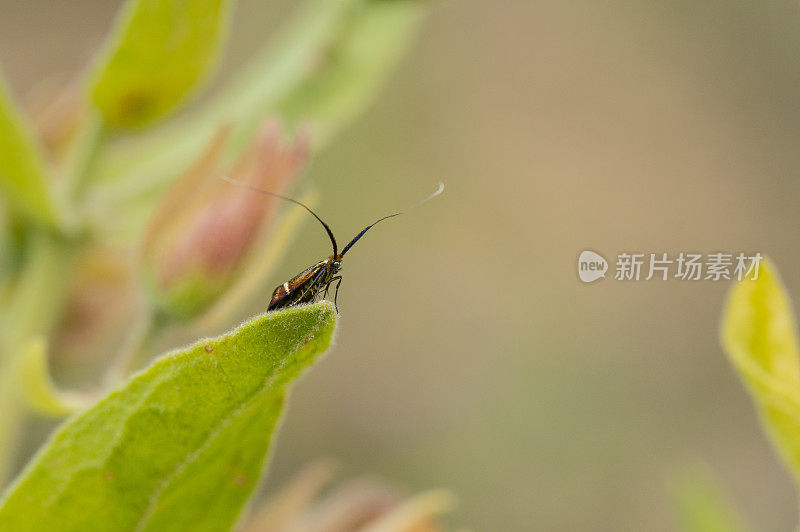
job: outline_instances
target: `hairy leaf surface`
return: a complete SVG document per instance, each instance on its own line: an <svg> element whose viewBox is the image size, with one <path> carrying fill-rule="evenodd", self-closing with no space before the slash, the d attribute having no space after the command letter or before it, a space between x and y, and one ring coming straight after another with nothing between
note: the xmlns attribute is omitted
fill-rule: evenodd
<svg viewBox="0 0 800 532"><path fill-rule="evenodd" d="M258 481L289 383L329 347L337 318L332 304L323 302L259 316L227 334L169 353L88 410L68 421L50 440L6 494L0 505L0 530L229 530Z"/></svg>

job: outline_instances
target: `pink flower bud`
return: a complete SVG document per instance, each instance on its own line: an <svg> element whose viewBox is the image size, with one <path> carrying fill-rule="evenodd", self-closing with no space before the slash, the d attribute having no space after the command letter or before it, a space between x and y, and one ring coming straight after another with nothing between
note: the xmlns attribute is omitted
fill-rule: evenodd
<svg viewBox="0 0 800 532"><path fill-rule="evenodd" d="M269 121L258 133L252 143L230 170L218 169L218 162L227 138L227 129L219 131L199 160L176 184L161 204L146 234L143 249L143 268L148 291L158 310L173 318L187 319L197 316L217 300L232 283L258 240L262 237L273 219L278 208L278 200L226 182L219 178L223 175L278 194L284 193L299 173L308 156L308 136L301 133L291 144L283 141L279 125Z"/></svg>

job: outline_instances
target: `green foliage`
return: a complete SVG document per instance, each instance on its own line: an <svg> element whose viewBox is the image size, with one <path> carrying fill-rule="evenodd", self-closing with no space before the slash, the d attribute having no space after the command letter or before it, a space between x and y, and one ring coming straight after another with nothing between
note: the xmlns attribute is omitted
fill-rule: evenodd
<svg viewBox="0 0 800 532"><path fill-rule="evenodd" d="M264 302L274 281L268 278L306 213L258 200L250 216L243 216L240 203L211 204L226 194L203 194L186 220L193 240L177 229L156 264L181 312L165 313L154 298L146 299L126 332L99 316L72 312L77 308L104 314L104 303L81 308L81 297L101 299L114 281L113 294L142 292L146 260L118 263L121 256L140 259L148 237L164 236L163 227L154 222L159 203L170 220L186 196L177 176L197 176L190 190L202 190L228 168L270 179L264 186L293 187L303 165L287 164L281 144L261 135L267 122L276 126L275 139L282 140L300 123L311 123L311 131L291 154L304 164L308 145L319 151L342 126L366 106L406 48L425 8L418 0L310 0L274 43L256 53L243 72L221 81L222 90L186 114L157 128L148 127L180 106L211 72L224 42L232 0L128 0L76 98L69 88L52 96L60 111L30 127L0 78L0 423L0 488L15 465L15 451L29 413L61 417L86 407L88 396L60 390L48 373L47 350L59 353L65 344L125 336L116 359L98 379L100 397L108 383L124 383L133 369L152 359L155 342L166 332L220 330L256 298ZM0 510L0 529L114 530L135 528L229 529L256 484L288 382L328 346L336 317L327 303L261 316L229 335L172 353L71 421L54 436L5 495ZM214 280L169 277L188 272L201 250ZM203 150L222 130L230 133L213 165L204 159ZM98 335L74 335L78 322L98 324ZM101 280L83 272L102 272L111 262L114 273ZM68 345L67 350L97 352L95 345ZM187 311L189 296L203 302ZM247 160L250 150L262 156Z"/></svg>
<svg viewBox="0 0 800 532"><path fill-rule="evenodd" d="M687 532L743 532L748 529L739 515L706 468L702 467L684 474L677 480L672 488L672 494L676 504L678 521L678 529Z"/></svg>
<svg viewBox="0 0 800 532"><path fill-rule="evenodd" d="M251 320L230 333L170 353L60 429L6 495L0 507L0 530L220 530L232 527L260 475L274 427L278 421L287 386L329 346L337 320L332 304L324 302L279 312L268 313Z"/></svg>
<svg viewBox="0 0 800 532"><path fill-rule="evenodd" d="M130 204L131 198L156 194L204 149L221 123L231 124L233 138L227 155L230 160L239 153L261 121L270 116L279 116L291 127L303 122L311 127L313 148L317 151L325 147L337 132L366 107L396 65L419 26L428 3L415 0L312 0L276 41L269 43L236 75L225 81L220 91L200 110L185 119L111 146L97 157L96 179L101 182L95 190L96 203L113 210L115 215Z"/></svg>
<svg viewBox="0 0 800 532"><path fill-rule="evenodd" d="M19 422L23 417L19 407L20 358L25 356L34 340L47 335L59 317L59 302L63 301L67 287L64 281L65 272L70 272L76 251L59 238L54 238L48 231L34 230L26 241L25 267L14 280L12 291L0 307L0 481L5 480L14 447L14 441L20 434Z"/></svg>
<svg viewBox="0 0 800 532"><path fill-rule="evenodd" d="M216 58L223 38L230 2L225 0L130 0L126 6L116 29L95 68L91 84L92 99L109 125L130 127L145 125L173 109L197 83L208 73Z"/></svg>
<svg viewBox="0 0 800 532"><path fill-rule="evenodd" d="M309 120L315 129L315 141L322 146L365 102L370 100L406 48L420 21L426 7L425 2L413 1L378 1L372 0L355 7L339 29L338 39L329 45L322 60L317 62L316 68L281 99L277 105L279 113L292 122Z"/></svg>
<svg viewBox="0 0 800 532"><path fill-rule="evenodd" d="M59 391L53 383L47 368L47 358L46 345L42 338L34 338L23 351L18 362L19 385L27 403L35 412L48 416L61 417L72 413L88 404L88 397L74 393L67 393Z"/></svg>
<svg viewBox="0 0 800 532"><path fill-rule="evenodd" d="M54 195L48 187L46 168L38 148L22 117L12 101L9 91L0 75L0 191L7 207L12 213L52 228L60 221Z"/></svg>
<svg viewBox="0 0 800 532"><path fill-rule="evenodd" d="M148 288L147 292L152 301L153 305L157 307L159 312L167 314L176 321L188 321L195 317L214 303L220 293L224 292L229 283L231 275L220 278L212 278L197 271L189 273L177 281L165 293L150 288L158 283L149 279L149 274L142 275Z"/></svg>
<svg viewBox="0 0 800 532"><path fill-rule="evenodd" d="M723 314L721 340L727 354L758 407L765 429L797 480L800 480L800 363L795 318L788 297L777 272L770 262L765 261L761 266L757 280L743 280L732 288Z"/></svg>

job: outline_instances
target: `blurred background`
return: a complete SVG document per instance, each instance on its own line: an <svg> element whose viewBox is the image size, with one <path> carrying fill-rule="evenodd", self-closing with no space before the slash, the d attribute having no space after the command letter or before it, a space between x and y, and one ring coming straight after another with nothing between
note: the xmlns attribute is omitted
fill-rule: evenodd
<svg viewBox="0 0 800 532"><path fill-rule="evenodd" d="M415 44L373 106L310 165L309 178L322 192L318 210L343 241L374 219L426 196L443 180L448 188L440 199L375 229L347 256L339 302L342 315L336 347L296 388L278 440L267 488L282 484L306 463L321 456L337 458L347 474L371 473L412 491L438 486L452 490L461 502L450 522L474 530L672 530L675 524L671 485L680 473L703 462L735 506L756 530L791 530L797 521L795 488L761 431L753 406L717 344L718 320L728 282L655 281L579 283L575 260L582 249L594 249L612 261L619 252L760 252L774 259L795 302L800 298L800 255L797 199L800 195L800 13L795 2L696 1L496 2L437 1ZM49 75L83 69L104 39L120 1L5 1L0 2L0 59L16 95L21 98ZM292 1L241 0L238 5L220 77L234 70L292 9ZM329 253L325 234L308 222L274 275L275 285Z"/></svg>

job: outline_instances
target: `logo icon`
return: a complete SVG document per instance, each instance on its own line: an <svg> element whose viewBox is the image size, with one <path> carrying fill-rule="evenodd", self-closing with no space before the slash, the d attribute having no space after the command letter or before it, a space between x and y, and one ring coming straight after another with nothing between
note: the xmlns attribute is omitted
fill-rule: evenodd
<svg viewBox="0 0 800 532"><path fill-rule="evenodd" d="M585 250L580 253L578 260L578 275L581 281L585 283L590 283L602 278L605 278L605 274L608 269L608 263L604 257L590 250Z"/></svg>

